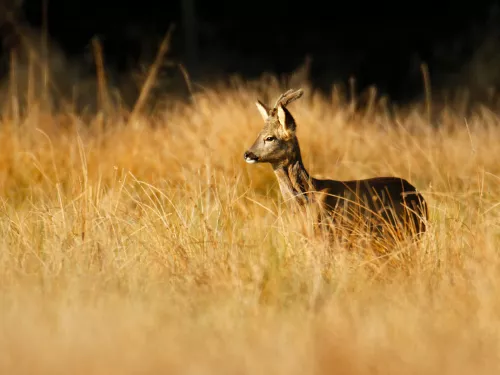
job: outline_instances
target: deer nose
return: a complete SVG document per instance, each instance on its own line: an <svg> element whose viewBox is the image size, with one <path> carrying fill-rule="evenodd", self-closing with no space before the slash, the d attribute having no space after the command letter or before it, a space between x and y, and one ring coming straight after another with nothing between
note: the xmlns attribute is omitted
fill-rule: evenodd
<svg viewBox="0 0 500 375"><path fill-rule="evenodd" d="M248 163L254 163L256 162L258 158L253 152L247 151L243 154L245 161Z"/></svg>
<svg viewBox="0 0 500 375"><path fill-rule="evenodd" d="M247 151L244 154L244 158L247 159L256 159L256 156L253 152Z"/></svg>

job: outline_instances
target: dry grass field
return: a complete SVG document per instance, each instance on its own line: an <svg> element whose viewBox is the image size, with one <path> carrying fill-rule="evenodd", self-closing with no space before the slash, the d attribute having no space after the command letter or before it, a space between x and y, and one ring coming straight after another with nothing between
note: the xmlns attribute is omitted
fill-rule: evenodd
<svg viewBox="0 0 500 375"><path fill-rule="evenodd" d="M326 98L306 88L304 97L289 107L296 119L304 161L312 175L345 180L395 174L408 179L423 193L430 206L429 230L418 244L401 244L382 254L363 248L347 250L334 244L327 244L311 234L309 222L288 213L269 165L247 165L242 158L263 124L253 102L258 98L271 102L285 88L271 82L214 87L197 94L193 104L176 104L159 114L131 118L117 110L109 116L80 117L69 110L50 114L34 105L20 119L4 110L0 126L0 374L10 374L301 374L497 374L500 370L500 117L484 109L464 118L445 111L436 119L440 126L428 122L425 110L411 108L390 118L375 106L372 112L351 112L341 97Z"/></svg>

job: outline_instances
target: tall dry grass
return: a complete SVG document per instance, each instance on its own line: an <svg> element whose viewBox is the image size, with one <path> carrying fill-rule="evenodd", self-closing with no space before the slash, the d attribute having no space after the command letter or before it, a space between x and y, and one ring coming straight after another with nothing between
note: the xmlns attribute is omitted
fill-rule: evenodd
<svg viewBox="0 0 500 375"><path fill-rule="evenodd" d="M285 209L269 165L246 165L241 157L263 124L253 103L257 97L273 100L281 89L273 83L241 84L208 90L195 96L193 105L179 104L153 117L137 116L130 122L122 112L83 120L71 112L51 114L33 107L18 121L5 111L0 126L0 368L1 374L145 374L149 373L220 374L492 374L500 371L500 265L499 190L500 118L485 110L465 119L443 112L440 128L427 123L425 113L412 109L392 120L377 109L370 114L354 113L338 97L327 99L310 91L290 108L296 119L304 160L311 173L341 179L362 178L379 175L397 175L409 179L423 193L430 206L429 230L419 245L404 245L382 256L329 245L310 235L307 222L299 221Z"/></svg>

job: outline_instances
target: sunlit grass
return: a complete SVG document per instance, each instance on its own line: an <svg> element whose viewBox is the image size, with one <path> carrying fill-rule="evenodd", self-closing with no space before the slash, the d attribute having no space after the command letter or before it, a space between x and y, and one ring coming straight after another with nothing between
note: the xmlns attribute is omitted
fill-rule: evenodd
<svg viewBox="0 0 500 375"><path fill-rule="evenodd" d="M263 123L253 103L259 97L275 98L281 89L275 85L239 86L209 90L197 95L193 105L180 104L154 117L139 117L131 123L121 112L85 120L72 113L50 115L33 108L18 124L5 114L0 128L0 370L4 374L39 373L217 373L324 374L495 373L499 370L500 258L497 249L500 242L500 162L500 118L486 111L467 118L444 116L440 128L426 122L424 113L410 112L395 121L377 111L369 116L350 113L345 105L310 92L289 107L298 123L298 135L306 167L312 175L341 179L355 179L392 174L408 179L422 192L430 207L429 230L418 244L404 244L381 256L361 248L349 251L313 236L312 223L288 212L269 166L244 164L243 153L252 143Z"/></svg>

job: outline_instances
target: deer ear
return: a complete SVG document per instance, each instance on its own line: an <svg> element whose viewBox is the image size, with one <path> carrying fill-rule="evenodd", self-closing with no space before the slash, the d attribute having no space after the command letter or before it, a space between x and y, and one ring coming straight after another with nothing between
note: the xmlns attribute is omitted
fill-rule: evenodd
<svg viewBox="0 0 500 375"><path fill-rule="evenodd" d="M261 102L262 101L257 100L256 105L256 106L264 120L268 120L267 119L269 116L269 112L270 112L266 105Z"/></svg>
<svg viewBox="0 0 500 375"><path fill-rule="evenodd" d="M279 104L277 108L277 114L279 123L282 125L283 129L287 132L291 132L295 131L296 125L295 126L295 121L289 111L284 107L280 104Z"/></svg>

